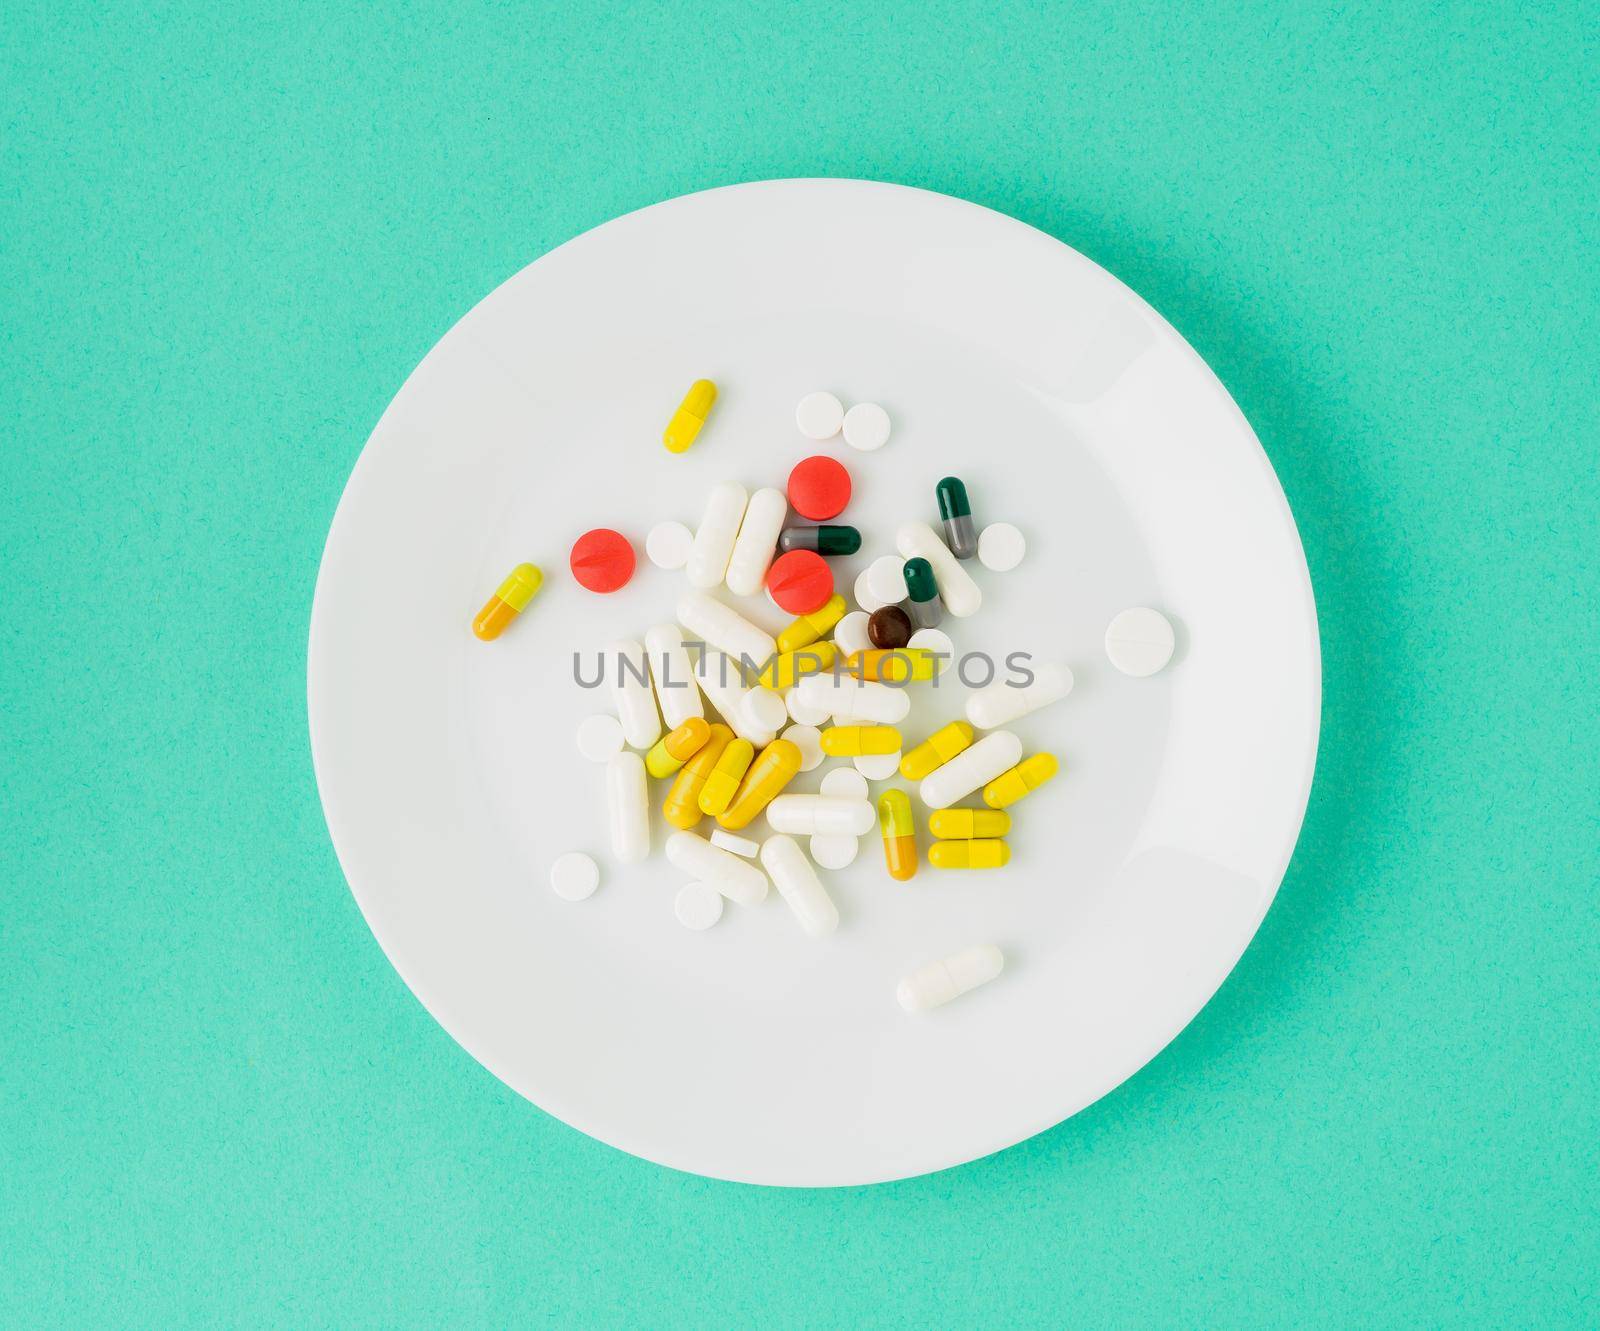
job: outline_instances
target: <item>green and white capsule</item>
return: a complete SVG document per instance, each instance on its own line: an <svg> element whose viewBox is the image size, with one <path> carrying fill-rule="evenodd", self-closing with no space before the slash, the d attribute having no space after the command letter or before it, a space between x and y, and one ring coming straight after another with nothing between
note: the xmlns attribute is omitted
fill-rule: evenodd
<svg viewBox="0 0 1600 1331"><path fill-rule="evenodd" d="M947 545L956 558L963 560L974 558L978 549L978 538L971 515L970 503L963 482L956 477L947 477L938 482L936 489L937 499Z"/></svg>
<svg viewBox="0 0 1600 1331"><path fill-rule="evenodd" d="M943 608L931 564L925 558L913 558L906 561L903 574L908 594L906 610L913 624L920 629L936 627L942 620Z"/></svg>
<svg viewBox="0 0 1600 1331"><path fill-rule="evenodd" d="M797 550L814 551L825 556L843 556L856 554L861 546L861 534L854 526L823 525L822 526L788 527L781 532L778 543L779 550L785 553Z"/></svg>

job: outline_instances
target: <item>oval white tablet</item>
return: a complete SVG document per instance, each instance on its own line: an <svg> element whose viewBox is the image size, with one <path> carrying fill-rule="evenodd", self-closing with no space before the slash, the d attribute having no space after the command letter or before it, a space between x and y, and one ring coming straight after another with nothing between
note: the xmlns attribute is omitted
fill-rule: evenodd
<svg viewBox="0 0 1600 1331"><path fill-rule="evenodd" d="M759 843L718 828L711 831L710 844L745 858L755 858L759 851Z"/></svg>
<svg viewBox="0 0 1600 1331"><path fill-rule="evenodd" d="M576 735L577 748L582 756L593 763L605 763L624 747L624 736L621 724L614 715L607 714L593 714L580 723Z"/></svg>
<svg viewBox="0 0 1600 1331"><path fill-rule="evenodd" d="M860 451L875 451L888 441L891 431L890 419L885 409L874 403L857 403L843 416L842 427L846 443Z"/></svg>
<svg viewBox="0 0 1600 1331"><path fill-rule="evenodd" d="M705 883L693 882L681 887L674 900L674 911L679 922L687 928L698 931L710 928L720 920L723 912L723 896Z"/></svg>
<svg viewBox="0 0 1600 1331"><path fill-rule="evenodd" d="M795 417L797 428L806 438L819 441L832 438L840 432L845 416L843 405L837 397L827 391L816 391L801 399L796 408Z"/></svg>
<svg viewBox="0 0 1600 1331"><path fill-rule="evenodd" d="M869 592L879 603L879 607L897 604L905 600L908 594L904 578L905 559L895 556L883 556L873 561L867 571L867 584Z"/></svg>
<svg viewBox="0 0 1600 1331"><path fill-rule="evenodd" d="M829 721L829 713L824 709L806 704L795 687L791 687L784 694L785 705L791 719L799 725L817 727Z"/></svg>
<svg viewBox="0 0 1600 1331"><path fill-rule="evenodd" d="M557 896L568 901L581 901L592 895L599 883L599 869L595 859L581 852L568 852L558 857L553 863L550 870L550 886Z"/></svg>
<svg viewBox="0 0 1600 1331"><path fill-rule="evenodd" d="M869 790L867 779L851 767L840 767L826 773L821 781L819 789L821 794L834 797L861 799L869 798Z"/></svg>
<svg viewBox="0 0 1600 1331"><path fill-rule="evenodd" d="M910 637L907 645L911 648L925 650L934 653L936 672L941 675L953 664L955 657L954 643L950 636L937 628L920 629Z"/></svg>
<svg viewBox="0 0 1600 1331"><path fill-rule="evenodd" d="M1026 542L1022 532L1016 527L1007 523L996 523L985 527L978 537L978 557L983 566L991 571L1004 572L1014 569L1021 563L1026 553Z"/></svg>
<svg viewBox="0 0 1600 1331"><path fill-rule="evenodd" d="M871 644L868 629L870 614L864 610L857 610L846 614L835 627L833 637L839 656L846 658L859 651L870 650ZM860 576L865 579L865 572Z"/></svg>
<svg viewBox="0 0 1600 1331"><path fill-rule="evenodd" d="M890 779L896 775L903 753L897 749L893 754L859 755L852 760L857 772L870 780L880 781Z"/></svg>
<svg viewBox="0 0 1600 1331"><path fill-rule="evenodd" d="M678 570L687 564L693 541L693 534L686 525L674 520L654 525L647 534L645 546L647 556L654 565L667 570Z"/></svg>
<svg viewBox="0 0 1600 1331"><path fill-rule="evenodd" d="M840 870L849 866L857 856L859 848L859 838L853 836L835 835L813 835L809 841L810 855L817 865L832 870Z"/></svg>
<svg viewBox="0 0 1600 1331"><path fill-rule="evenodd" d="M1145 606L1124 610L1112 620L1105 633L1105 650L1113 665L1124 674L1135 677L1145 677L1155 674L1165 667L1173 654L1175 637L1171 623L1156 610Z"/></svg>
<svg viewBox="0 0 1600 1331"><path fill-rule="evenodd" d="M995 945L985 944L969 948L923 966L901 980L896 992L898 1004L908 1013L921 1012L941 1005L997 977L1004 970L1004 956Z"/></svg>
<svg viewBox="0 0 1600 1331"><path fill-rule="evenodd" d="M820 742L820 731L816 726L795 724L781 731L781 737L795 743L801 754L800 772L808 772L820 765L824 757Z"/></svg>

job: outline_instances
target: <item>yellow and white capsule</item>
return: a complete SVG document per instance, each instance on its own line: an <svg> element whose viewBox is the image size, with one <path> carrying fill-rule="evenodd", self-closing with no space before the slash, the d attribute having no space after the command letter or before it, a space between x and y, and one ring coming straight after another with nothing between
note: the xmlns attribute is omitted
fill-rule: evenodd
<svg viewBox="0 0 1600 1331"><path fill-rule="evenodd" d="M894 754L902 747L900 732L895 727L887 725L871 726L833 726L821 733L820 741L823 752L828 756L853 757Z"/></svg>
<svg viewBox="0 0 1600 1331"><path fill-rule="evenodd" d="M908 780L919 781L972 745L975 737L975 729L964 721L955 721L943 727L903 756L900 768L901 776Z"/></svg>
<svg viewBox="0 0 1600 1331"><path fill-rule="evenodd" d="M717 389L713 382L701 379L693 383L675 411L663 433L663 442L668 451L677 454L685 452L695 441L717 397Z"/></svg>
<svg viewBox="0 0 1600 1331"><path fill-rule="evenodd" d="M1030 757L989 782L983 789L984 802L994 809L1002 809L1018 801L1056 776L1059 770L1059 762L1053 754L1042 752Z"/></svg>
<svg viewBox="0 0 1600 1331"><path fill-rule="evenodd" d="M929 818L929 828L932 835L938 840L965 840L1004 837L1011 830L1011 817L1004 812L992 809L947 808L934 811Z"/></svg>
<svg viewBox="0 0 1600 1331"><path fill-rule="evenodd" d="M522 612L542 585L542 574L539 568L530 563L522 563L515 567L481 609L472 624L474 634L482 641L493 641Z"/></svg>
<svg viewBox="0 0 1600 1331"><path fill-rule="evenodd" d="M725 812L738 791L739 785L754 759L755 751L752 742L741 737L732 740L725 746L705 780L698 796L698 805L703 814L717 816Z"/></svg>
<svg viewBox="0 0 1600 1331"><path fill-rule="evenodd" d="M780 653L791 652L816 642L833 629L846 614L847 603L843 595L835 594L819 609L809 614L800 616L782 631L777 640L777 648Z"/></svg>
<svg viewBox="0 0 1600 1331"><path fill-rule="evenodd" d="M859 679L897 684L929 681L938 673L936 655L927 649L905 647L891 650L877 649L864 650L854 653L847 659L846 669Z"/></svg>
<svg viewBox="0 0 1600 1331"><path fill-rule="evenodd" d="M928 862L933 867L943 869L990 869L1003 867L1009 862L1010 852L1007 843L998 839L936 840L928 850Z"/></svg>
<svg viewBox="0 0 1600 1331"><path fill-rule="evenodd" d="M836 657L836 648L831 641L816 641L804 647L780 653L769 660L759 674L759 683L770 690L781 692L793 687L804 676L831 667Z"/></svg>

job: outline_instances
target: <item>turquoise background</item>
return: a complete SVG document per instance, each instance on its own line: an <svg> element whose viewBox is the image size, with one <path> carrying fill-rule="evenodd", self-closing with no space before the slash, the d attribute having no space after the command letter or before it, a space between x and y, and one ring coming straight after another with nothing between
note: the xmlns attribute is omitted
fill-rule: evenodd
<svg viewBox="0 0 1600 1331"><path fill-rule="evenodd" d="M454 4L341 13L320 4L94 6L13 0L0 11L0 493L3 497L3 898L0 902L0 1324L17 1327L390 1326L1597 1326L1596 1156L1600 1132L1597 516L1596 10L1588 5L1343 4L774 6ZM369 430L416 362L475 300L540 253L623 210L738 179L815 174L882 178L947 191L1017 215L1082 249L1156 304L1211 362L1257 428L1295 507L1318 595L1327 672L1322 757L1305 831L1277 904L1232 978L1191 1027L1131 1082L1070 1122L996 1158L896 1186L832 1192L776 1192L681 1177L595 1144L517 1099L448 1040L390 970L341 880L312 785L303 704L305 634L320 549L342 485Z"/></svg>

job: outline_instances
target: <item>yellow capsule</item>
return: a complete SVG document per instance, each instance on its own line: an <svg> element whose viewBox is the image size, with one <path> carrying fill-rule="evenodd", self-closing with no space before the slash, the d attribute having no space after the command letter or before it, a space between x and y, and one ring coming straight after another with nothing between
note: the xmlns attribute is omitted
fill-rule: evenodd
<svg viewBox="0 0 1600 1331"><path fill-rule="evenodd" d="M1015 803L1054 777L1060 769L1056 757L1046 751L1034 755L999 776L983 788L984 802L994 809L1001 809Z"/></svg>
<svg viewBox="0 0 1600 1331"><path fill-rule="evenodd" d="M799 649L778 654L769 660L759 675L759 682L766 688L780 692L792 687L805 675L830 668L838 651L832 641L818 641Z"/></svg>
<svg viewBox="0 0 1600 1331"><path fill-rule="evenodd" d="M878 803L879 819L884 845L887 868L892 877L900 881L908 880L916 873L918 862L912 806L906 793L898 789L889 789L881 796Z"/></svg>
<svg viewBox="0 0 1600 1331"><path fill-rule="evenodd" d="M895 727L884 725L867 726L833 726L821 733L821 746L824 753L830 756L847 757L892 754L901 749L902 741L899 731Z"/></svg>
<svg viewBox="0 0 1600 1331"><path fill-rule="evenodd" d="M679 772L663 805L663 815L668 823L678 830L689 830L698 825L703 817L697 800L707 779L724 750L734 738L732 729L720 722L709 725L708 739Z"/></svg>
<svg viewBox="0 0 1600 1331"><path fill-rule="evenodd" d="M856 652L847 659L846 668L850 673L863 680L893 683L921 682L933 679L937 673L937 660L934 653L925 649L901 648L892 650L873 649Z"/></svg>
<svg viewBox="0 0 1600 1331"><path fill-rule="evenodd" d="M800 616L782 631L777 639L777 646L780 653L787 653L816 642L835 627L847 611L847 602L842 594L835 594L819 609L809 614Z"/></svg>
<svg viewBox="0 0 1600 1331"><path fill-rule="evenodd" d="M486 603L473 622L473 631L478 638L485 641L494 640L521 613L542 585L542 572L532 563L523 563L516 566Z"/></svg>
<svg viewBox="0 0 1600 1331"><path fill-rule="evenodd" d="M742 782L731 806L717 819L725 830L736 831L746 827L787 784L799 770L802 760L801 750L793 742L780 738L769 743L751 765Z"/></svg>
<svg viewBox="0 0 1600 1331"><path fill-rule="evenodd" d="M677 454L685 452L695 441L716 399L717 389L710 380L698 380L693 383L671 418L663 434L663 442L668 451Z"/></svg>
<svg viewBox="0 0 1600 1331"><path fill-rule="evenodd" d="M1011 857L1006 841L995 839L935 841L929 850L927 859L932 867L943 869L991 869L1005 866Z"/></svg>
<svg viewBox="0 0 1600 1331"><path fill-rule="evenodd" d="M1005 836L1011 829L1011 817L1004 812L988 809L947 808L934 811L929 817L929 828L934 838L942 840L968 840L978 838L992 838Z"/></svg>
<svg viewBox="0 0 1600 1331"><path fill-rule="evenodd" d="M690 757L704 746L710 735L710 726L704 719L693 716L662 737L648 752L645 763L649 776L663 779L679 770Z"/></svg>
<svg viewBox="0 0 1600 1331"><path fill-rule="evenodd" d="M699 794L698 803L702 813L713 816L720 815L729 807L754 757L754 748L750 741L737 737L726 746L706 780Z"/></svg>
<svg viewBox="0 0 1600 1331"><path fill-rule="evenodd" d="M901 776L908 780L919 781L970 746L974 742L975 732L972 726L962 721L955 721L944 727L904 755L900 767Z"/></svg>

